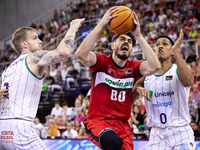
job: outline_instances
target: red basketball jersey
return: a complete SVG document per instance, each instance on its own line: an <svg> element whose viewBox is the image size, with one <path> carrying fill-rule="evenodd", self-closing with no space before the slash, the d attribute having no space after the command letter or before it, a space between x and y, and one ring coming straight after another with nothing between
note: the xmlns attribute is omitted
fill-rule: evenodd
<svg viewBox="0 0 200 150"><path fill-rule="evenodd" d="M124 120L128 120L130 117L131 108L131 104L132 88L134 84L141 76L139 71L139 67L142 62L143 61L127 60L125 67L121 68L112 60L112 56L107 56L104 54L97 53L96 55L97 59L97 63L93 66L90 69L90 70L92 74L92 79L90 99L90 104L88 113L87 118L90 119L94 117L107 118L112 118Z"/></svg>

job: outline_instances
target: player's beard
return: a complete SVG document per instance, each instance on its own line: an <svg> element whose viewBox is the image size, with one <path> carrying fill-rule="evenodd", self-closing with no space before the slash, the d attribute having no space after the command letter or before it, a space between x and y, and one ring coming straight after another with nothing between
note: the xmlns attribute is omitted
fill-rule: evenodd
<svg viewBox="0 0 200 150"><path fill-rule="evenodd" d="M116 56L122 60L127 60L129 58L130 54L130 52L128 55L124 54L120 54L117 52L116 51Z"/></svg>

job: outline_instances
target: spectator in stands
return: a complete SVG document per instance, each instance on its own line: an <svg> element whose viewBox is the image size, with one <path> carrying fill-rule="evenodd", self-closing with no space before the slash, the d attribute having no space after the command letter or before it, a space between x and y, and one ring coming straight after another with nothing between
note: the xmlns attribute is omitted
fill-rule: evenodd
<svg viewBox="0 0 200 150"><path fill-rule="evenodd" d="M79 72L76 70L75 69L73 64L71 64L69 71L68 71L66 76L69 77L73 77L75 79L80 77Z"/></svg>
<svg viewBox="0 0 200 150"><path fill-rule="evenodd" d="M56 93L54 92L61 91L63 82L62 78L61 73L60 71L57 71L56 76L54 78L54 84L51 85L51 91L54 95Z"/></svg>
<svg viewBox="0 0 200 150"><path fill-rule="evenodd" d="M83 103L83 112L86 112L84 111L88 110L89 106L89 101L90 103L89 97L85 97ZM85 114L86 113L84 113L84 114Z"/></svg>
<svg viewBox="0 0 200 150"><path fill-rule="evenodd" d="M12 51L8 58L9 63L10 62L14 62L13 61L18 58L18 54L14 51Z"/></svg>
<svg viewBox="0 0 200 150"><path fill-rule="evenodd" d="M66 63L65 65L64 63L63 68L61 72L62 79L65 80L67 74L69 69L68 68Z"/></svg>
<svg viewBox="0 0 200 150"><path fill-rule="evenodd" d="M64 128L65 127L67 126L67 119L66 118L62 118L62 122L61 122Z"/></svg>
<svg viewBox="0 0 200 150"><path fill-rule="evenodd" d="M198 123L194 121L193 120L190 124L190 125L193 130L195 138L196 137L200 137L200 133Z"/></svg>
<svg viewBox="0 0 200 150"><path fill-rule="evenodd" d="M144 119L140 112L140 110L138 106L136 105L132 108L134 108L133 111L132 113L131 111L131 117L133 125L134 124L139 128L144 127Z"/></svg>
<svg viewBox="0 0 200 150"><path fill-rule="evenodd" d="M190 115L192 115L195 119L195 121L198 121L198 107L196 101L192 99L192 96L190 92L188 102L189 111Z"/></svg>
<svg viewBox="0 0 200 150"><path fill-rule="evenodd" d="M198 83L197 83L195 84L194 84L192 88L193 90L193 92L191 96L192 96L191 99L195 100L198 106L198 115L199 119L198 117L198 123L200 120L200 95Z"/></svg>
<svg viewBox="0 0 200 150"><path fill-rule="evenodd" d="M47 76L45 76L47 84L50 85L54 84L54 79L51 75L50 77L50 73L49 69L46 69L45 75Z"/></svg>
<svg viewBox="0 0 200 150"><path fill-rule="evenodd" d="M58 126L54 124L56 123L53 121L55 120L51 119L48 121L48 130L46 136L47 137L58 137L62 136L60 135L60 131L58 130Z"/></svg>
<svg viewBox="0 0 200 150"><path fill-rule="evenodd" d="M58 21L59 15L57 11L58 10L54 10L54 12L53 17L55 21Z"/></svg>
<svg viewBox="0 0 200 150"><path fill-rule="evenodd" d="M150 32L147 36L147 37L146 41L150 44L153 44L154 42L154 38L152 38Z"/></svg>
<svg viewBox="0 0 200 150"><path fill-rule="evenodd" d="M83 109L81 103L81 101L77 98L76 97L75 103L75 107L73 109L73 116L75 117L77 114L77 109L80 108L81 108L81 111Z"/></svg>
<svg viewBox="0 0 200 150"><path fill-rule="evenodd" d="M63 22L59 22L58 29L59 33L61 33L61 30L63 26Z"/></svg>
<svg viewBox="0 0 200 150"><path fill-rule="evenodd" d="M198 37L198 33L197 30L196 30L192 27L190 27L189 36L190 39L196 39Z"/></svg>
<svg viewBox="0 0 200 150"><path fill-rule="evenodd" d="M36 131L40 138L45 138L46 132L43 125L41 124L39 119L37 116L34 120L34 124L35 124Z"/></svg>
<svg viewBox="0 0 200 150"><path fill-rule="evenodd" d="M137 100L136 98L135 105L139 107L139 110L142 116L144 116L146 114L146 110L145 106L142 101L141 98L138 98Z"/></svg>
<svg viewBox="0 0 200 150"><path fill-rule="evenodd" d="M193 22L193 19L195 19L195 17L191 10L189 10L187 15L186 18L187 20L188 18L189 22Z"/></svg>
<svg viewBox="0 0 200 150"><path fill-rule="evenodd" d="M41 30L40 26L36 26L35 30L38 36L40 37L41 35L42 30Z"/></svg>
<svg viewBox="0 0 200 150"><path fill-rule="evenodd" d="M61 116L62 108L61 106L60 108L60 102L59 101L55 101L54 107L53 107L50 115L46 116L46 119L51 118L57 117Z"/></svg>
<svg viewBox="0 0 200 150"><path fill-rule="evenodd" d="M190 51L189 55L186 60L187 63L192 63L190 62L196 61L197 58L195 57L197 57L196 54L195 54L193 49L190 49Z"/></svg>
<svg viewBox="0 0 200 150"><path fill-rule="evenodd" d="M167 17L166 14L164 14L162 9L159 9L159 13L158 17L161 25L163 25L164 20L168 18Z"/></svg>
<svg viewBox="0 0 200 150"><path fill-rule="evenodd" d="M178 24L176 26L177 31L181 31L179 30L182 29L184 26L181 20L182 19L178 19Z"/></svg>
<svg viewBox="0 0 200 150"><path fill-rule="evenodd" d="M64 23L61 29L61 31L67 30L69 26L67 21L64 21Z"/></svg>
<svg viewBox="0 0 200 150"><path fill-rule="evenodd" d="M77 115L75 117L74 121L79 120L81 122L83 122L85 119L85 115L83 113L81 108L77 108Z"/></svg>
<svg viewBox="0 0 200 150"><path fill-rule="evenodd" d="M166 11L167 9L166 1L164 0L159 0L161 1L157 4L158 8L163 10Z"/></svg>
<svg viewBox="0 0 200 150"><path fill-rule="evenodd" d="M184 20L184 24L183 22L184 26L184 31L186 31L184 32L189 31L190 27L190 23L189 20Z"/></svg>
<svg viewBox="0 0 200 150"><path fill-rule="evenodd" d="M193 19L193 22L191 28L192 26L194 30L198 31L199 27L198 21L195 17L195 19Z"/></svg>
<svg viewBox="0 0 200 150"><path fill-rule="evenodd" d="M65 81L66 79L66 85L65 83L66 88L65 86L66 89L75 87L76 85L77 87L78 81L77 83L79 76L80 78L80 76L79 72L75 69L74 70L74 66L75 65L71 64L70 68L67 73L66 77Z"/></svg>
<svg viewBox="0 0 200 150"><path fill-rule="evenodd" d="M75 122L74 120L74 130L76 130L78 134L78 136L83 136L84 134L84 129L82 128L80 120L76 120Z"/></svg>
<svg viewBox="0 0 200 150"><path fill-rule="evenodd" d="M64 17L65 15L65 11L64 13L63 9L60 9L59 18L59 22L63 22Z"/></svg>
<svg viewBox="0 0 200 150"><path fill-rule="evenodd" d="M73 123L72 122L68 122L67 125L67 129L63 134L62 132L62 137L68 139L75 139L76 135L77 137L78 135L77 131L73 129Z"/></svg>
<svg viewBox="0 0 200 150"><path fill-rule="evenodd" d="M70 15L67 10L63 13L65 13L64 17L64 21L65 21L69 22L71 17L70 16Z"/></svg>
<svg viewBox="0 0 200 150"><path fill-rule="evenodd" d="M71 121L71 120L73 117L73 112L71 108L69 107L68 106L66 102L63 102L62 105L62 109L63 107L62 111L61 116L62 114L62 118L67 120L70 121Z"/></svg>
<svg viewBox="0 0 200 150"><path fill-rule="evenodd" d="M41 33L39 37L39 38L42 42L45 35L46 31L46 26L41 20L41 22L39 27L41 31ZM43 45L45 44L43 43L42 43Z"/></svg>
<svg viewBox="0 0 200 150"><path fill-rule="evenodd" d="M61 122L62 122L61 114L60 116L54 117L55 125L62 126L63 126Z"/></svg>
<svg viewBox="0 0 200 150"><path fill-rule="evenodd" d="M57 72L56 66L54 65L52 65L51 68L50 72L50 76L52 76L54 78L56 76Z"/></svg>
<svg viewBox="0 0 200 150"><path fill-rule="evenodd" d="M179 12L177 7L174 7L174 10L173 15L177 17L179 16L180 12Z"/></svg>

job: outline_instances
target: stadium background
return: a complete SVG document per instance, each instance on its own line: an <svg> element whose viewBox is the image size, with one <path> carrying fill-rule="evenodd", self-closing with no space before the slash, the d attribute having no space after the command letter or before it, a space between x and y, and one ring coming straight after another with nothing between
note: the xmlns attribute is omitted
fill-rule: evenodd
<svg viewBox="0 0 200 150"><path fill-rule="evenodd" d="M186 61L190 54L190 50L193 50L196 56L195 63L187 62L192 67L195 78L195 82L199 84L200 68L199 62L200 28L199 24L200 20L200 0L164 0L158 1L144 0L140 1L136 0L82 0L35 0L0 0L0 49L0 74L18 55L13 50L10 45L11 35L16 29L22 26L31 26L37 28L44 23L51 34L48 38L43 41L43 49L54 49L67 30L70 20L76 18L85 17L86 20L77 34L77 39L73 50L76 51L81 42L90 32L102 16L105 10L110 7L116 5L125 5L135 10L137 14L141 15L139 18L142 23L141 30L146 40L153 46L156 37L160 34L167 34L176 40L181 26L184 30L184 41L181 47L181 52ZM54 106L54 102L58 100L62 103L62 102L66 101L70 107L74 107L75 101L78 95L83 94L85 97L90 88L90 77L89 68L84 67L75 57L73 53L69 60L56 65L56 69L63 68L64 64L71 65L69 64L74 64L75 68L80 73L80 79L74 87L70 89L63 84L61 90L58 95L54 95L49 90L47 95L42 95L37 115L40 119L42 123L46 123L45 116L49 114ZM43 139L44 143L51 149L97 149L94 145L92 146L91 142L87 140L61 140ZM94 52L102 52L108 55L112 52L109 49L110 43L110 39L113 33L106 27L100 36L95 47ZM133 50L130 59L134 59L138 60L145 59L138 45ZM166 16L166 25L162 24L161 30L157 22L157 19L160 14L160 9L163 9L163 11ZM139 140L134 140L135 149L147 149L147 145L148 141L142 141L143 139ZM69 12L70 18L64 16L60 19L59 15L61 10ZM86 11L84 8L88 2L90 11ZM196 149L200 149L200 143L198 140ZM54 32L52 29L56 29L54 37L52 36ZM59 24L61 22L64 24L61 28ZM189 11L192 11L192 16L189 15ZM52 71L52 65L48 70ZM162 1L164 5L159 5ZM191 29L192 26L196 32ZM57 17L55 11L55 10L57 10ZM182 22L175 22L180 20ZM154 35L153 38L149 36ZM49 24L51 24L49 29Z"/></svg>

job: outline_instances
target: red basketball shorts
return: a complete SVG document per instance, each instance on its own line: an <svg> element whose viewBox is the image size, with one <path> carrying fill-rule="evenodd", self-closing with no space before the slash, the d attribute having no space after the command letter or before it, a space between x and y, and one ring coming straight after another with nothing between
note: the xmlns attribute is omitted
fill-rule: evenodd
<svg viewBox="0 0 200 150"><path fill-rule="evenodd" d="M131 129L130 126L127 121L117 120L110 119L106 120L99 120L99 118L94 118L96 119L88 119L84 121L85 126L87 135L90 141L100 148L101 150L102 148L99 143L99 137L101 133L107 129L111 129L113 130L119 135L123 142L122 149L120 150L133 150L133 144L132 140L133 134Z"/></svg>

